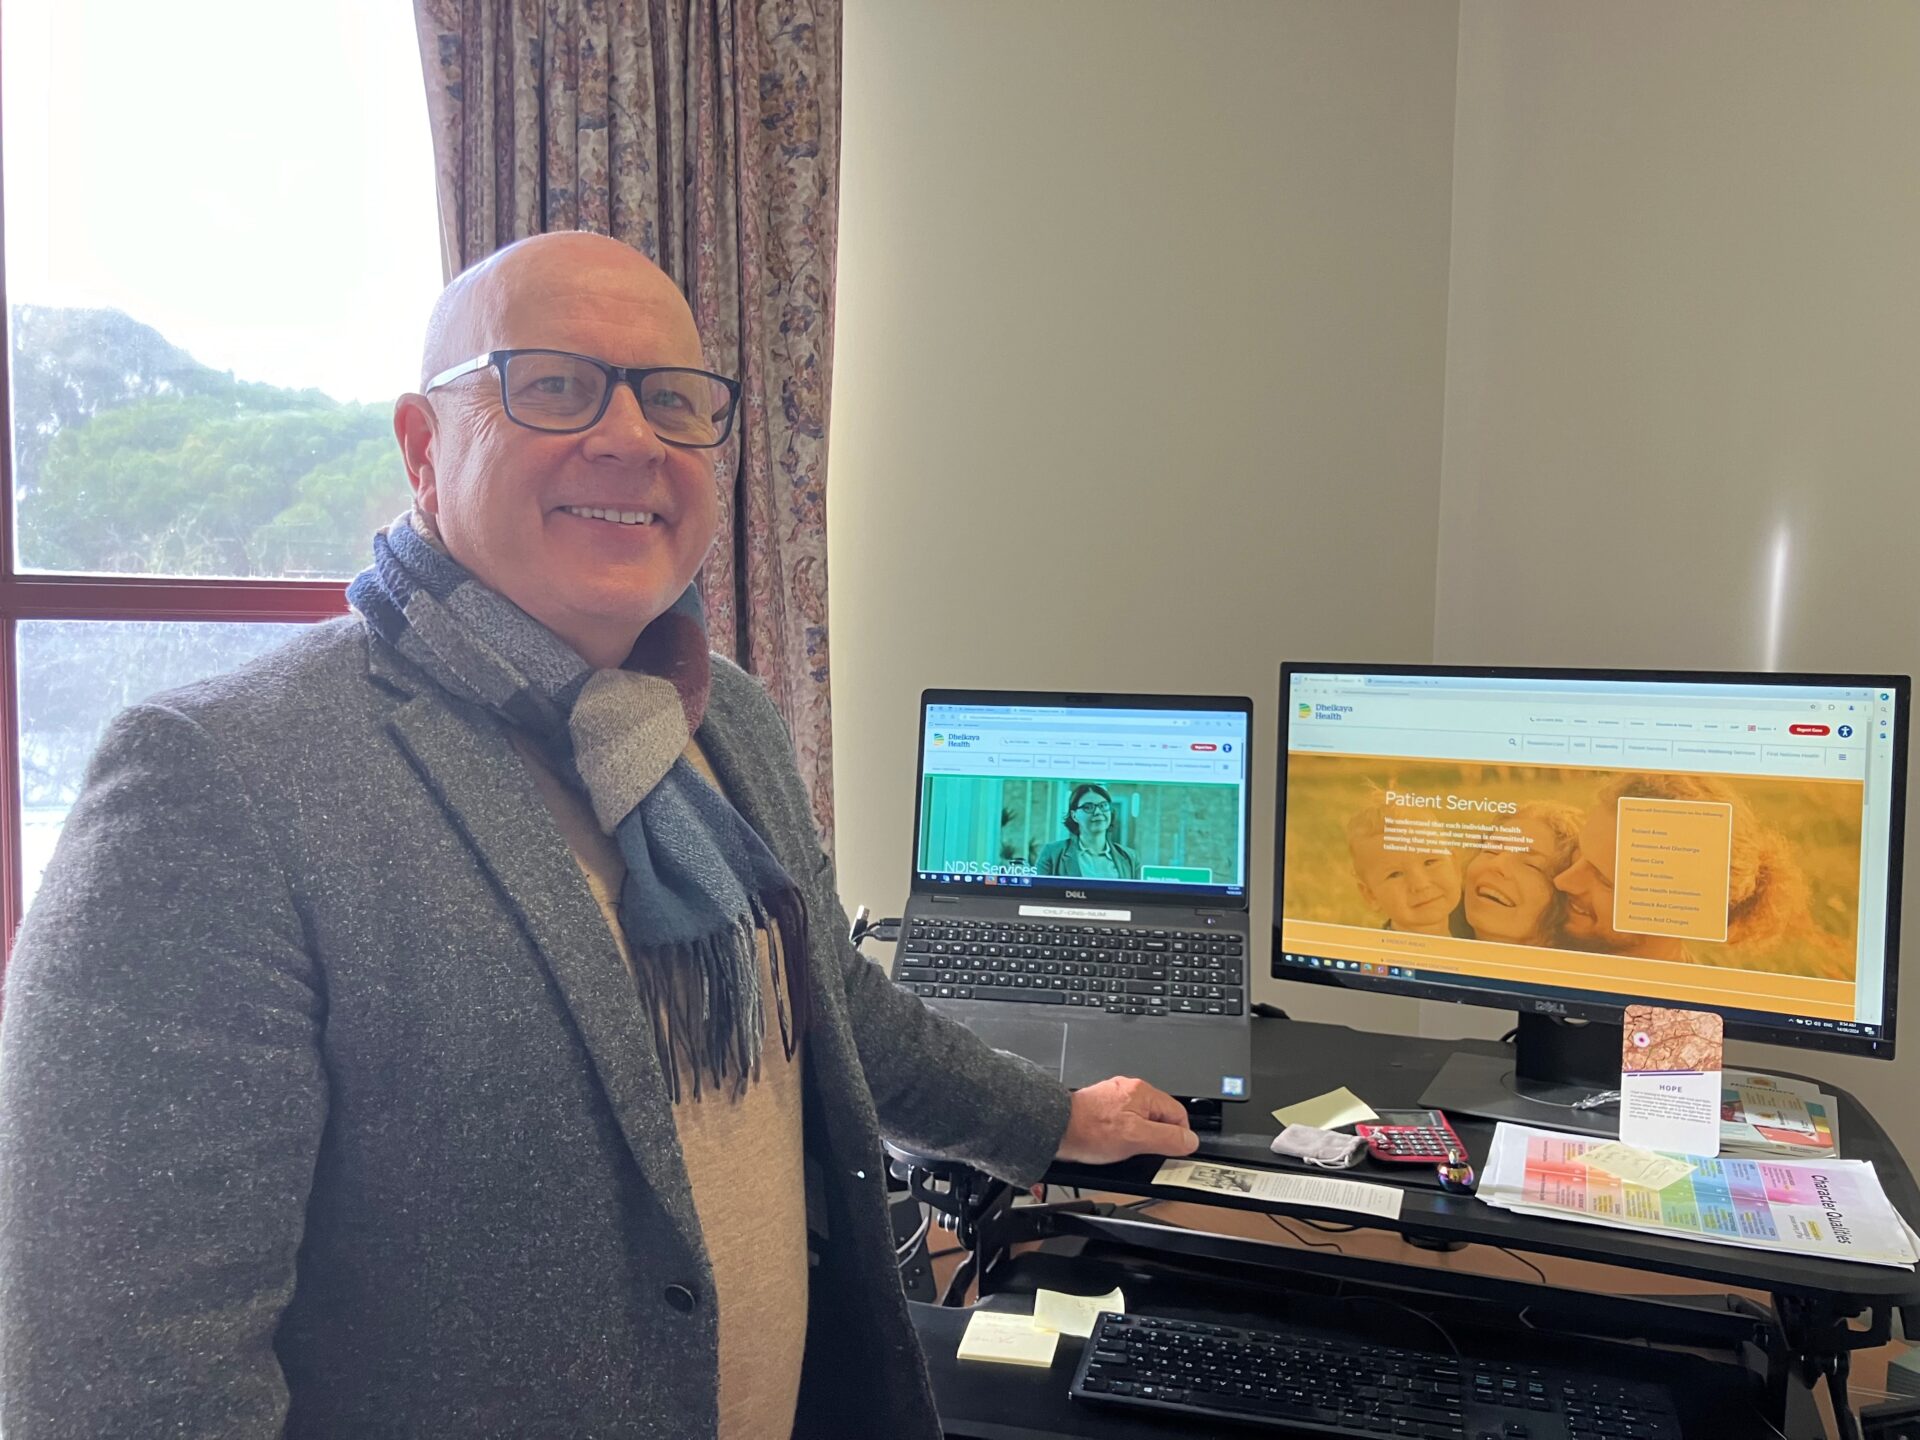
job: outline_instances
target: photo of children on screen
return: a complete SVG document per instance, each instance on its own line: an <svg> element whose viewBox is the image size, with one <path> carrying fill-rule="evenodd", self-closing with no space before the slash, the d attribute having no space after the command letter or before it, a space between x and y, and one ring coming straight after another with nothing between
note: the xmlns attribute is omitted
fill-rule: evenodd
<svg viewBox="0 0 1920 1440"><path fill-rule="evenodd" d="M1839 977L1851 973L1852 895L1835 895L1816 920L1809 865L1844 877L1859 845L1858 822L1848 818L1849 797L1835 788L1664 772L1528 771L1468 774L1435 766L1436 775L1381 786L1357 773L1299 806L1302 818L1332 801L1339 788L1366 803L1325 817L1344 829L1346 886L1308 860L1288 883L1291 914L1408 933L1683 963L1737 965L1786 973ZM1433 807L1432 796L1460 795L1489 802L1480 819L1451 818ZM1625 899L1617 887L1621 857L1630 853L1637 891ZM1633 812L1636 849L1628 845L1620 816ZM1753 799L1763 789L1768 816ZM1791 836L1782 820L1800 824Z"/></svg>
<svg viewBox="0 0 1920 1440"><path fill-rule="evenodd" d="M1361 897L1370 908L1385 918L1381 928L1424 934L1472 938L1462 909L1463 889L1459 869L1451 850L1437 846L1420 852L1389 840L1388 806L1374 802L1354 814L1347 823L1346 836Z"/></svg>

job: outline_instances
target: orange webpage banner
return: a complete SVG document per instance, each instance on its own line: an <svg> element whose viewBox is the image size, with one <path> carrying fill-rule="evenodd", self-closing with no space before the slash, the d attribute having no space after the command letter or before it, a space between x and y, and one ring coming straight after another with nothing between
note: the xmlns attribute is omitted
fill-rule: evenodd
<svg viewBox="0 0 1920 1440"><path fill-rule="evenodd" d="M1859 781L1502 764L1294 752L1288 758L1283 946L1364 964L1383 960L1441 974L1846 1020L1854 1019L1864 787Z"/></svg>

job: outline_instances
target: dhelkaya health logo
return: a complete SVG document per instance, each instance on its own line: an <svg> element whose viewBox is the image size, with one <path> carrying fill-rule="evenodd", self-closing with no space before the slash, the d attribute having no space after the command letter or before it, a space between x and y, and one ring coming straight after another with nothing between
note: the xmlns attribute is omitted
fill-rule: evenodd
<svg viewBox="0 0 1920 1440"><path fill-rule="evenodd" d="M940 732L934 732L931 738L932 747L938 748L943 747L946 742L944 734Z"/></svg>
<svg viewBox="0 0 1920 1440"><path fill-rule="evenodd" d="M1298 706L1298 718L1304 719L1308 719L1312 718L1313 708L1309 702L1301 701Z"/></svg>

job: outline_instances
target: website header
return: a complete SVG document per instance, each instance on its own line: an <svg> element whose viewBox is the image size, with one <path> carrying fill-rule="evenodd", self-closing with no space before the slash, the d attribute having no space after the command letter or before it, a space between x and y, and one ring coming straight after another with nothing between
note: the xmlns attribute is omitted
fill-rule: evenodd
<svg viewBox="0 0 1920 1440"><path fill-rule="evenodd" d="M1864 780L1875 764L1892 760L1892 702L1871 691L1789 687L1803 692L1789 696L1708 693L1757 687L1669 687L1667 693L1538 691L1536 681L1525 691L1478 682L1455 688L1377 689L1358 683L1362 677L1295 676L1288 716L1288 749L1305 752L1398 755L1413 752L1451 759L1612 767L1623 764L1728 773Z"/></svg>

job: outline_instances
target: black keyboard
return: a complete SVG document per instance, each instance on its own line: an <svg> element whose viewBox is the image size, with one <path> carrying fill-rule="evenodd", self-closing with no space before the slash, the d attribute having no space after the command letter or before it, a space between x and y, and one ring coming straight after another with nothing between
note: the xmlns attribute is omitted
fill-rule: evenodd
<svg viewBox="0 0 1920 1440"><path fill-rule="evenodd" d="M1431 1440L1681 1440L1680 1421L1666 1389L1653 1383L1611 1380L1572 1370L1511 1364L1368 1344L1305 1331L1245 1328L1109 1313L1099 1317L1070 1390L1074 1399L1152 1409L1182 1416L1282 1428L1294 1433L1347 1437L1403 1436Z"/></svg>
<svg viewBox="0 0 1920 1440"><path fill-rule="evenodd" d="M1241 1015L1245 1013L1245 941L1242 935L1113 925L1099 926L917 918L909 922L895 970L896 981L927 998L1002 1001L1075 1006L1128 1015Z"/></svg>

